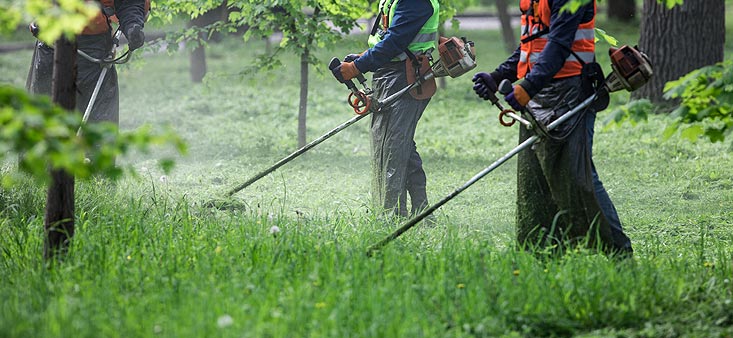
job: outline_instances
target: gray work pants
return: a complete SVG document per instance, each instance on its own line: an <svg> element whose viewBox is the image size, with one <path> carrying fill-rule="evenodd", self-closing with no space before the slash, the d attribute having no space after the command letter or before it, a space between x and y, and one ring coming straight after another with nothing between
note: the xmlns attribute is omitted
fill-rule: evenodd
<svg viewBox="0 0 733 338"><path fill-rule="evenodd" d="M29 93L51 95L53 68L53 59L54 49L39 41L36 45L26 86ZM114 66L108 70L88 120L90 122L106 121L119 124L119 96L116 71ZM76 100L77 108L81 113L85 111L103 67L87 60L77 55L77 96ZM109 33L94 35L83 35L77 36L77 48L95 58L104 59L110 51L112 41Z"/></svg>
<svg viewBox="0 0 733 338"><path fill-rule="evenodd" d="M549 134L553 137L545 137L530 150L518 154L517 223L519 243L547 245L558 244L562 241L588 238L592 246L599 244L605 251L631 251L631 246L619 223L613 228L608 218L618 219L615 209L598 178L592 159L592 121L587 120L595 117L595 112L589 108L571 118ZM584 99L579 76L564 79L554 80L530 101L528 108L539 123L547 125L579 104ZM522 126L520 130L520 142L535 134Z"/></svg>
<svg viewBox="0 0 733 338"><path fill-rule="evenodd" d="M373 181L372 193L375 207L403 216L408 216L406 197L409 193L411 204L411 213L415 214L426 207L428 203L426 191L426 176L422 166L422 161L416 147L414 139L415 131L419 120L430 99L422 100L416 100L408 93L383 108L378 112L372 113L371 132ZM373 78L373 85L376 97L383 99L407 86L405 67L403 62L393 62L375 71Z"/></svg>

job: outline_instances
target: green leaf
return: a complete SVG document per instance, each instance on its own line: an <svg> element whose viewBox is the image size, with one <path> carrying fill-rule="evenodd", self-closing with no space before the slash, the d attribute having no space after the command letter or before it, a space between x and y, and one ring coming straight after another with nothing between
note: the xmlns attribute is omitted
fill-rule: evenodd
<svg viewBox="0 0 733 338"><path fill-rule="evenodd" d="M681 137L691 142L695 142L698 138L704 134L704 130L701 126L697 125L693 125L686 128L681 131Z"/></svg>
<svg viewBox="0 0 733 338"><path fill-rule="evenodd" d="M3 3L0 7L0 34L9 34L15 31L19 25L22 17L20 8L18 8L16 3L12 3L8 4Z"/></svg>
<svg viewBox="0 0 733 338"><path fill-rule="evenodd" d="M603 30L599 28L595 28L595 42L602 40L601 39L607 43L612 46L617 46L618 44L618 40L614 37L608 34Z"/></svg>
<svg viewBox="0 0 733 338"><path fill-rule="evenodd" d="M683 0L657 0L658 3L664 3L668 9L672 9L674 7L678 5L682 5L683 4Z"/></svg>
<svg viewBox="0 0 733 338"><path fill-rule="evenodd" d="M719 121L726 125L733 122L733 87L731 83L733 79L733 60L729 60L697 69L681 77L677 80L668 82L664 88L664 97L668 99L680 99L680 105L672 112L672 116L676 117L684 124L703 123L710 121ZM726 133L713 131L707 136L713 142L722 141Z"/></svg>
<svg viewBox="0 0 733 338"><path fill-rule="evenodd" d="M566 4L561 7L560 12L563 13L565 12L574 13L582 6L587 4L591 2L591 0L569 0Z"/></svg>
<svg viewBox="0 0 733 338"><path fill-rule="evenodd" d="M680 122L676 121L666 127L663 132L663 137L665 140L671 138L677 131L679 127L679 123Z"/></svg>
<svg viewBox="0 0 733 338"><path fill-rule="evenodd" d="M720 142L724 141L725 137L724 129L722 128L707 128L705 132L705 136L707 136L710 141L714 143L716 142Z"/></svg>

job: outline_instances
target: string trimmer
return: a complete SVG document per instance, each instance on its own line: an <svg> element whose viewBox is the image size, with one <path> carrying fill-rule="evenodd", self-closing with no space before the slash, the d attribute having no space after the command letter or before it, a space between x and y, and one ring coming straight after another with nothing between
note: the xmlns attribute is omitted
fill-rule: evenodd
<svg viewBox="0 0 733 338"><path fill-rule="evenodd" d="M529 129L536 127L542 128L546 131L551 131L604 95L613 92L625 89L632 92L650 80L653 73L651 65L647 57L636 49L628 46L622 46L622 48L609 50L613 70L597 88L596 92L573 109L545 127L536 126L513 111L503 108L498 99L491 93L490 102L500 109L499 121L503 126L512 126L516 120L523 124ZM385 238L371 246L367 249L367 256L372 256L374 252L380 249L390 242L398 237L489 173L500 166L515 155L540 140L540 133L530 137L503 156L475 175L468 181L448 195L413 218L407 221L396 230ZM506 96L512 89L512 84L507 80L503 80L499 87L499 91ZM506 116L513 120L506 121ZM523 111L524 115L530 113Z"/></svg>
<svg viewBox="0 0 733 338"><path fill-rule="evenodd" d="M122 33L119 27L112 35L112 43L105 58L102 59L93 57L78 48L77 54L83 58L102 67L91 96L82 117L82 125L88 121L102 85L110 68L118 64L123 64L128 62L131 56L131 52L128 48L121 56L116 56L118 46L119 48L120 37ZM31 22L28 27L29 30L33 36L37 38L40 30L39 26L35 22ZM77 132L77 136L81 136L81 126ZM145 17L147 20L147 12Z"/></svg>
<svg viewBox="0 0 733 338"><path fill-rule="evenodd" d="M130 50L125 51L121 56L115 57L116 52L115 51L119 44L119 39L121 31L117 30L113 37L113 42L112 47L105 59L94 58L81 50L77 50L78 54L87 60L93 63L99 64L102 68L82 118L82 124L86 123L91 115L92 109L95 103L100 89L110 68L117 64L123 64L129 61L131 54ZM77 136L81 136L81 127L77 132Z"/></svg>
<svg viewBox="0 0 733 338"><path fill-rule="evenodd" d="M372 113L378 111L383 107L390 104L411 90L418 87L433 78L448 76L456 78L476 67L474 46L473 42L460 38L452 37L441 42L438 49L440 56L439 60L433 63L428 71L416 79L416 81L384 99L378 100L373 99L373 90L368 87L366 78L361 74L356 78L364 89L358 89L355 83L351 80L344 83L350 91L347 101L357 115L278 161L270 167L258 173L243 183L228 191L224 197L228 198L242 190L331 137ZM337 57L330 60L329 69L333 69L342 63ZM212 201L205 204L209 207L218 207L219 203Z"/></svg>

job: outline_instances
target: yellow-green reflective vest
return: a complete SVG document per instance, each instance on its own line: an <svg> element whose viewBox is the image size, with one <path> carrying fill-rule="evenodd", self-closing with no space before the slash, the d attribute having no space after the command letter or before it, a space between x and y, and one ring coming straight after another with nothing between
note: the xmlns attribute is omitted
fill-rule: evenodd
<svg viewBox="0 0 733 338"><path fill-rule="evenodd" d="M436 42L438 33L439 17L439 4L437 0L430 0L434 12L431 16L408 46L409 51L416 55L429 53L436 48ZM382 40L391 24L397 5L400 0L380 0L380 16L375 20L380 20L379 29L374 34L369 37L368 42L370 48L373 47ZM395 58L401 60L406 60L407 54L403 52Z"/></svg>

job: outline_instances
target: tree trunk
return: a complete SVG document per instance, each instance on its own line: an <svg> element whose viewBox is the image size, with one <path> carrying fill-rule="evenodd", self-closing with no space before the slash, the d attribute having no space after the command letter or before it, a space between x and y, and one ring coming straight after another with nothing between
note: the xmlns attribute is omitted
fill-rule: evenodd
<svg viewBox="0 0 733 338"><path fill-rule="evenodd" d="M207 72L206 60L205 47L201 44L195 48L191 51L190 58L190 73L191 81L195 83L201 83Z"/></svg>
<svg viewBox="0 0 733 338"><path fill-rule="evenodd" d="M64 254L74 233L74 177L62 170L51 169L51 181L48 188L44 225L46 237L43 255L47 260ZM54 62L52 88L52 101L70 111L74 111L76 104L76 78L77 74L76 61L76 55L77 51L76 44L62 37L55 44Z"/></svg>
<svg viewBox="0 0 733 338"><path fill-rule="evenodd" d="M640 50L648 55L653 66L654 74L650 82L632 94L633 98L646 98L657 104L665 102L662 91L665 84L669 81L675 80L695 69L722 61L724 54L725 28L725 0L686 0L683 5L679 5L670 10L655 0L644 0L641 27L641 34L639 42Z"/></svg>
<svg viewBox="0 0 733 338"><path fill-rule="evenodd" d="M498 16L501 26L501 30L504 42L506 52L511 53L518 47L517 36L516 38L511 23L511 18L509 14L508 9L507 0L496 0L496 5Z"/></svg>
<svg viewBox="0 0 733 338"><path fill-rule="evenodd" d="M300 68L300 95L298 121L298 149L306 145L306 127L307 105L308 91L309 49L307 46L301 55Z"/></svg>
<svg viewBox="0 0 733 338"><path fill-rule="evenodd" d="M217 33L212 34L210 40L208 32L201 32L199 38L201 41L198 46L193 49L190 55L190 76L193 83L201 83L207 72L206 55L204 41L212 40L217 42L221 40L221 35ZM218 21L228 20L227 2L225 0L220 6L209 11L189 21L187 25L188 28L197 27L206 27Z"/></svg>
<svg viewBox="0 0 733 338"><path fill-rule="evenodd" d="M197 83L201 83L207 72L205 47L203 43L205 37L200 34L199 37L200 41L195 42L199 44L192 50L189 58L190 62L190 77L192 82ZM187 25L188 28L192 28L206 26L203 15L189 21Z"/></svg>
<svg viewBox="0 0 733 338"><path fill-rule="evenodd" d="M632 21L636 15L636 0L607 0L607 15L609 19L618 20L618 21L627 22Z"/></svg>

